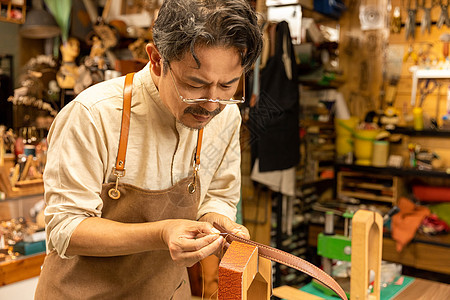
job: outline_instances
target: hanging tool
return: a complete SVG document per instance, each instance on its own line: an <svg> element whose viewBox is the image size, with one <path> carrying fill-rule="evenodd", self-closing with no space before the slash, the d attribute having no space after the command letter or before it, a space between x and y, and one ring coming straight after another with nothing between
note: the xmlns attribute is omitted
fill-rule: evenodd
<svg viewBox="0 0 450 300"><path fill-rule="evenodd" d="M408 15L405 27L406 35L406 39L407 41L410 37L413 39L415 38L416 14L417 14L418 0L415 1L415 6L416 7L412 8L411 0L408 0L408 6L407 4L408 10Z"/></svg>
<svg viewBox="0 0 450 300"><path fill-rule="evenodd" d="M417 65L418 61L418 56L416 52L415 53L414 48L412 44L411 43L408 49L408 53L407 51L403 57L403 62L405 62L411 57L413 59L414 65Z"/></svg>
<svg viewBox="0 0 450 300"><path fill-rule="evenodd" d="M444 122L448 121L449 119L450 121L450 83L447 87L447 102L446 113L443 117Z"/></svg>
<svg viewBox="0 0 450 300"><path fill-rule="evenodd" d="M393 15L391 23L390 28L391 33L400 33L401 29L402 22L401 19L401 10L398 6L394 8L394 10Z"/></svg>
<svg viewBox="0 0 450 300"><path fill-rule="evenodd" d="M450 35L449 33L445 33L440 36L440 41L443 42L443 51L444 61L449 55L449 51Z"/></svg>
<svg viewBox="0 0 450 300"><path fill-rule="evenodd" d="M419 103L419 107L422 107L425 100L427 96L434 92L434 90L438 87L438 83L437 81L432 79L427 79L429 80L421 81L419 84L419 88L421 95L420 101Z"/></svg>
<svg viewBox="0 0 450 300"><path fill-rule="evenodd" d="M359 90L362 91L366 91L368 88L370 71L369 70L368 62L367 60L363 60L360 65L360 75Z"/></svg>
<svg viewBox="0 0 450 300"><path fill-rule="evenodd" d="M449 1L450 0L447 0L447 2L448 3L444 4L444 0L440 0L441 13L436 24L439 29L445 24L446 26L450 28L450 20L448 11Z"/></svg>
<svg viewBox="0 0 450 300"><path fill-rule="evenodd" d="M437 92L436 107L435 118L432 118L430 121L433 129L438 129L439 126L438 125L439 112L440 98L440 89L441 85L439 82L437 88Z"/></svg>
<svg viewBox="0 0 450 300"><path fill-rule="evenodd" d="M425 32L426 31L427 31L429 35L431 32L431 10L433 6L432 3L430 7L426 7L426 0L422 0L422 5L420 5L424 12L423 13L421 23L421 33L424 34Z"/></svg>

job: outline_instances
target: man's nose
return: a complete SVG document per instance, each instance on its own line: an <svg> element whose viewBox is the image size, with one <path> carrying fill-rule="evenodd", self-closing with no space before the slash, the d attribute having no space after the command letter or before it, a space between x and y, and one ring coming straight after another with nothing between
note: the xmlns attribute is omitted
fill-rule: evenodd
<svg viewBox="0 0 450 300"><path fill-rule="evenodd" d="M209 102L204 102L199 104L199 106L209 111L209 112L213 112L215 110L219 107L219 103L215 102L213 102L207 101Z"/></svg>
<svg viewBox="0 0 450 300"><path fill-rule="evenodd" d="M214 99L219 99L220 97L217 92L218 89L217 88L215 85L211 85L207 90L205 97L207 99L211 99L216 100ZM219 103L215 102L208 101L208 102L201 103L200 106L206 109L211 112L215 110L219 107Z"/></svg>

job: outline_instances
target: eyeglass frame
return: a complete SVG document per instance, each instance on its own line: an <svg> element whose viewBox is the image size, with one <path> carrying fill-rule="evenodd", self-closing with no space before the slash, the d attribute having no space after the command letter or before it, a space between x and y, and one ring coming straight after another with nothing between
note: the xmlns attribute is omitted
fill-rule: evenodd
<svg viewBox="0 0 450 300"><path fill-rule="evenodd" d="M170 65L169 63L168 67L171 78L179 98L185 103L191 105L199 103L211 102L216 103L228 105L226 104L240 104L245 102L245 73L242 74L242 88L243 94L242 99L233 99L233 97L227 100L228 99L212 99L200 98L196 99L188 98L184 98L180 93L176 84L174 76Z"/></svg>

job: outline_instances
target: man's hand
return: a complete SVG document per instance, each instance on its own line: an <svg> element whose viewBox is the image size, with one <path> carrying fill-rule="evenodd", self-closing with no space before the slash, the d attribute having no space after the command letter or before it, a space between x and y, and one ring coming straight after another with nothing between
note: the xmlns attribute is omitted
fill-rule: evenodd
<svg viewBox="0 0 450 300"><path fill-rule="evenodd" d="M244 226L236 223L232 221L227 217L223 215L216 213L210 212L212 213L207 213L200 218L199 221L203 222L207 222L211 224L215 222L222 226L229 232L246 239L250 239L250 235L248 229Z"/></svg>
<svg viewBox="0 0 450 300"><path fill-rule="evenodd" d="M167 246L174 262L180 265L189 267L208 256L217 252L222 248L223 238L219 235L219 231L213 227L210 223L176 219L163 221L166 223L161 232L161 238Z"/></svg>

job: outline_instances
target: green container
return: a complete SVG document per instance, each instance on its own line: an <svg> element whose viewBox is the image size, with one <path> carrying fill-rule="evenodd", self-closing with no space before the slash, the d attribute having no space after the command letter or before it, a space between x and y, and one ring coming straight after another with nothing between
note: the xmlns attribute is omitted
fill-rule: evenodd
<svg viewBox="0 0 450 300"><path fill-rule="evenodd" d="M17 252L23 255L28 255L45 252L46 250L45 240L41 240L43 241L31 242L20 242L15 245L14 246L12 251Z"/></svg>

